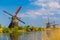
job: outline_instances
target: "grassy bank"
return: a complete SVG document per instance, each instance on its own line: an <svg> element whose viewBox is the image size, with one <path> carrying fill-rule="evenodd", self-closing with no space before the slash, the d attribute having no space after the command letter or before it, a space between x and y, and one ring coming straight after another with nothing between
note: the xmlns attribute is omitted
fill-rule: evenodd
<svg viewBox="0 0 60 40"><path fill-rule="evenodd" d="M3 32L3 33L7 33L18 32L36 32L41 31L41 28L32 26L33 27L27 26L23 26L25 27L20 26L20 27L9 28L5 27L0 27L0 33Z"/></svg>
<svg viewBox="0 0 60 40"><path fill-rule="evenodd" d="M56 30L60 29L60 28L32 28L32 31L31 28L18 28L16 27L11 29L7 28L0 28L0 33L3 33L1 32L6 33L18 32L37 32L49 30Z"/></svg>

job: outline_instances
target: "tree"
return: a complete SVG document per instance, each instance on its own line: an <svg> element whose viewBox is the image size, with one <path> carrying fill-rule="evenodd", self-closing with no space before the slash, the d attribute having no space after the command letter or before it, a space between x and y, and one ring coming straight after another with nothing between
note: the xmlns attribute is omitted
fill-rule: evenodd
<svg viewBox="0 0 60 40"><path fill-rule="evenodd" d="M10 30L15 33L18 32L18 27L16 25L15 27Z"/></svg>
<svg viewBox="0 0 60 40"><path fill-rule="evenodd" d="M9 33L10 31L10 29L5 27L3 29L3 33Z"/></svg>
<svg viewBox="0 0 60 40"><path fill-rule="evenodd" d="M0 28L2 28L2 25L0 23Z"/></svg>
<svg viewBox="0 0 60 40"><path fill-rule="evenodd" d="M23 29L22 25L21 27L18 27L18 30L22 30Z"/></svg>
<svg viewBox="0 0 60 40"><path fill-rule="evenodd" d="M40 26L38 30L41 31L41 30Z"/></svg>
<svg viewBox="0 0 60 40"><path fill-rule="evenodd" d="M35 27L33 25L31 28L31 31L35 31Z"/></svg>
<svg viewBox="0 0 60 40"><path fill-rule="evenodd" d="M26 31L29 31L27 32L31 31L30 28L29 24L27 27L26 25Z"/></svg>
<svg viewBox="0 0 60 40"><path fill-rule="evenodd" d="M28 28L30 28L29 24L27 27Z"/></svg>
<svg viewBox="0 0 60 40"><path fill-rule="evenodd" d="M24 29L27 31L31 31L30 28L29 24L27 27L26 25Z"/></svg>

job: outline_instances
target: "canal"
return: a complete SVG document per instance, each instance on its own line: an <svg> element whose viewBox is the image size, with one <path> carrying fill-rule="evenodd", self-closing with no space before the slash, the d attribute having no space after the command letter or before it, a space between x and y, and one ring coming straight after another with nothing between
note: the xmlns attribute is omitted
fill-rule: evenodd
<svg viewBox="0 0 60 40"><path fill-rule="evenodd" d="M26 32L24 33L0 33L0 40L43 40L41 39L42 37L42 32Z"/></svg>
<svg viewBox="0 0 60 40"><path fill-rule="evenodd" d="M60 40L60 29L56 29L54 30L49 30L38 32L27 32L21 33L23 32L19 33L0 33L0 40Z"/></svg>

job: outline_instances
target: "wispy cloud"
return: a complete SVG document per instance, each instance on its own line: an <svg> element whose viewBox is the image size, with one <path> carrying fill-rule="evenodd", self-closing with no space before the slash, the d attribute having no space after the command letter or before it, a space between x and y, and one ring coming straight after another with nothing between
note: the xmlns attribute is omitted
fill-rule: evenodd
<svg viewBox="0 0 60 40"><path fill-rule="evenodd" d="M27 17L32 18L36 18L40 16L42 16L46 15L44 16L51 15L49 16L54 15L54 13L48 10L40 9L42 10L30 10L24 13L20 14L18 14L18 17Z"/></svg>
<svg viewBox="0 0 60 40"><path fill-rule="evenodd" d="M57 2L50 2L48 3L49 7L54 8L60 8L60 4Z"/></svg>
<svg viewBox="0 0 60 40"><path fill-rule="evenodd" d="M39 12L41 11L39 11L30 10L26 12L21 14L18 14L18 17L25 17L36 18L41 15L43 15Z"/></svg>
<svg viewBox="0 0 60 40"><path fill-rule="evenodd" d="M35 0L37 1L30 3L32 4L44 7L48 7L46 6L53 8L60 8L60 6L59 2L58 2L55 0L56 1L50 0L52 1L48 0Z"/></svg>
<svg viewBox="0 0 60 40"><path fill-rule="evenodd" d="M31 2L33 6L34 5L42 6L42 8L43 12L44 12L43 8L44 10L45 8L45 13L50 13L52 12L53 13L52 16L54 13L59 14L60 12L60 6L59 2L60 2L59 0L36 0L35 2ZM48 11L49 12L47 12L47 11Z"/></svg>
<svg viewBox="0 0 60 40"><path fill-rule="evenodd" d="M57 8L60 8L59 0L58 1L56 0L57 1L51 0L37 0L32 2L32 0L29 1L31 1L31 5L35 5L42 6L42 8L37 10L29 10L26 12L19 15L17 16L21 17L25 17L36 18L39 16L41 16L46 15L44 16L50 15L51 17L51 15L60 14L60 9ZM47 17L43 17L45 18Z"/></svg>
<svg viewBox="0 0 60 40"><path fill-rule="evenodd" d="M49 16L49 19L52 20L58 20L60 18L56 17L53 17ZM43 19L48 19L48 16L42 16Z"/></svg>

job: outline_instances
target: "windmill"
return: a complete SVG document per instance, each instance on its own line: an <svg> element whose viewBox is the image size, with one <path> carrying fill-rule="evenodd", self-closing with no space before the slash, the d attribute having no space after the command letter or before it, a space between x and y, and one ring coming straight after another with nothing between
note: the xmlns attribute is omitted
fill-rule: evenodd
<svg viewBox="0 0 60 40"><path fill-rule="evenodd" d="M53 26L52 24L53 28L56 28L56 25L59 25L55 23L55 20Z"/></svg>
<svg viewBox="0 0 60 40"><path fill-rule="evenodd" d="M14 26L19 26L18 23L18 21L22 22L24 24L26 23L24 22L17 17L17 15L19 11L21 8L20 6L19 6L15 13L15 15L13 15L8 12L4 10L2 11L5 13L11 16L12 16L11 21L11 22L8 27L10 28L14 28Z"/></svg>
<svg viewBox="0 0 60 40"><path fill-rule="evenodd" d="M47 14L47 22L43 22L45 25L46 23L46 28L50 28L51 27L51 23L49 21L49 16Z"/></svg>
<svg viewBox="0 0 60 40"><path fill-rule="evenodd" d="M49 15L48 17L48 22L46 24L46 28L50 28L51 26L49 20Z"/></svg>

